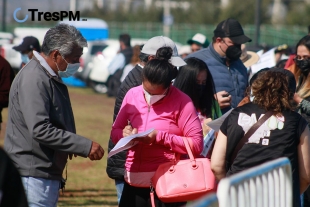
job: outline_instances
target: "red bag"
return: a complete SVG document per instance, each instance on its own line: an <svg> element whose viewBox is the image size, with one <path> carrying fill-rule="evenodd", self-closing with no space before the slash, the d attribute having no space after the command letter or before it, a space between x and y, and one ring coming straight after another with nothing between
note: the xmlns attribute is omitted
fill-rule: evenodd
<svg viewBox="0 0 310 207"><path fill-rule="evenodd" d="M167 163L161 164L156 171L152 179L152 184L155 189L157 195L160 200L166 203L173 202L181 202L193 200L197 199L209 192L216 191L216 182L215 177L211 169L210 164L210 160L207 158L197 158L195 159L190 148L187 138L183 137L187 152L190 158L191 159L174 161Z"/></svg>

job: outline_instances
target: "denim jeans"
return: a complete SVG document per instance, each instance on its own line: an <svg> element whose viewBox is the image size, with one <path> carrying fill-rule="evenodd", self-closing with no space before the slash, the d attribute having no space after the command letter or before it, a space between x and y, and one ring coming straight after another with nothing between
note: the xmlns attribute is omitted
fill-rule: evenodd
<svg viewBox="0 0 310 207"><path fill-rule="evenodd" d="M23 186L24 186L29 205L29 207L57 207L57 203L59 195L59 193L60 181L56 180L52 180L40 178L30 177L22 177Z"/></svg>
<svg viewBox="0 0 310 207"><path fill-rule="evenodd" d="M122 180L119 180L115 179L115 184L117 192L118 202L119 203L120 201L124 186L124 182L126 181Z"/></svg>

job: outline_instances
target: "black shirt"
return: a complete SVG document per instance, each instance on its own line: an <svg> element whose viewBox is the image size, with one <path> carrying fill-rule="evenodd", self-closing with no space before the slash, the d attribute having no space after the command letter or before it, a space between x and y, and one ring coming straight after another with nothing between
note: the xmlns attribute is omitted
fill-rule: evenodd
<svg viewBox="0 0 310 207"><path fill-rule="evenodd" d="M297 206L300 201L299 196L299 182L298 159L298 146L300 137L307 125L306 120L297 113L292 111L284 111L282 114L284 118L284 123L282 118L277 119L275 116L270 117L265 123L270 127L265 126L265 129L262 136L261 130L257 130L249 139L247 143L241 148L232 164L228 167L227 175L230 175L280 157L287 157L290 161L292 166L293 182L294 206ZM259 108L259 106L253 103L249 103L233 110L223 123L221 127L221 132L227 136L226 160L228 163L239 141L260 116L267 112L263 109ZM255 139L256 136L259 139Z"/></svg>

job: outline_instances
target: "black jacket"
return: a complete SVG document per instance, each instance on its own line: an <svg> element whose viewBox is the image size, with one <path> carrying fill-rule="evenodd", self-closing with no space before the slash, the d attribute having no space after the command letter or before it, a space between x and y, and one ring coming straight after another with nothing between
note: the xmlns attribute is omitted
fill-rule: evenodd
<svg viewBox="0 0 310 207"><path fill-rule="evenodd" d="M132 47L129 47L119 52L122 53L124 55L125 59L125 63L124 67L128 64L129 64L131 59L133 55L133 51ZM121 69L123 69L122 67Z"/></svg>
<svg viewBox="0 0 310 207"><path fill-rule="evenodd" d="M0 192L2 195L0 199L0 207L6 207L10 206L19 207L28 207L28 204L24 189L20 175L12 162L6 153L0 148Z"/></svg>
<svg viewBox="0 0 310 207"><path fill-rule="evenodd" d="M118 91L115 103L113 121L114 122L119 111L124 97L129 90L134 87L138 86L142 84L142 68L138 65L136 65L129 73L126 77L124 81L122 83ZM109 158L108 158L106 171L109 177L113 179L123 179L124 173L124 167L127 151L123 151L119 153ZM108 153L114 147L113 143L110 138L108 148Z"/></svg>

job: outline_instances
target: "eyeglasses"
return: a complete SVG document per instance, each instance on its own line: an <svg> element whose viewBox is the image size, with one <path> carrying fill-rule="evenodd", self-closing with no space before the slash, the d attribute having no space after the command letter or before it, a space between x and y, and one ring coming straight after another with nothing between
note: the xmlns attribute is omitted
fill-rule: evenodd
<svg viewBox="0 0 310 207"><path fill-rule="evenodd" d="M295 61L298 60L310 60L310 56L301 56L297 55L294 59Z"/></svg>

